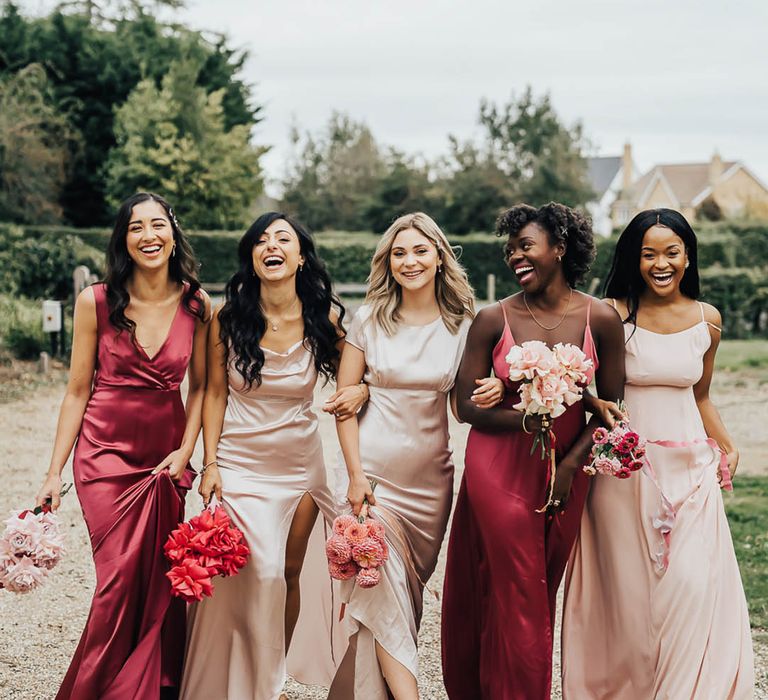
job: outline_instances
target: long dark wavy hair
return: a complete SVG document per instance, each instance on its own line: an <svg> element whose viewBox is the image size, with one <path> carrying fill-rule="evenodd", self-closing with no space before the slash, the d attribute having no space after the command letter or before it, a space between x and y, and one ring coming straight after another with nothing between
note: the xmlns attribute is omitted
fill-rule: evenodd
<svg viewBox="0 0 768 700"><path fill-rule="evenodd" d="M169 277L174 281L185 286L182 301L185 308L193 315L203 320L205 312L204 306L198 294L200 283L197 276L197 265L193 251L177 220L169 203L159 195L146 192L140 192L123 201L118 210L114 227L108 245L106 256L106 271L104 279L110 322L116 329L128 331L134 338L136 323L125 316L125 310L131 300L126 285L133 272L134 264L127 250L126 239L133 208L140 203L147 201L155 201L163 208L172 227L176 253L169 258L168 269Z"/></svg>
<svg viewBox="0 0 768 700"><path fill-rule="evenodd" d="M219 313L220 338L225 348L227 363L234 357L234 366L242 376L247 387L261 383L261 373L265 358L260 342L266 331L266 318L260 304L261 279L254 274L252 254L254 247L266 229L276 220L283 220L290 224L298 236L301 254L304 258L303 269L296 271L296 292L301 302L304 327L304 345L313 354L316 370L328 380L335 377L340 354L336 346L338 339L337 329L329 318L332 306L338 310L340 328L345 314L344 306L332 292L331 280L322 261L318 255L310 232L299 222L283 213L269 212L257 218L240 240L238 247L239 268L226 285L226 301Z"/></svg>
<svg viewBox="0 0 768 700"><path fill-rule="evenodd" d="M646 286L640 272L640 259L644 235L653 226L660 225L668 228L681 238L685 246L689 266L685 271L680 283L680 291L686 296L695 300L700 296L700 287L697 260L697 241L695 233L685 218L677 211L665 208L657 208L640 212L632 219L622 233L616 245L610 270L604 288L604 296L615 299L625 299L628 315L622 322L636 324L640 297Z"/></svg>

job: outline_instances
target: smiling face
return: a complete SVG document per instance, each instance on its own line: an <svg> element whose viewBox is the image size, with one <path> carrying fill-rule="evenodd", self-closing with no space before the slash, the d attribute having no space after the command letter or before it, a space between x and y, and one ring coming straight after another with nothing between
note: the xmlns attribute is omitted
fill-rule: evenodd
<svg viewBox="0 0 768 700"><path fill-rule="evenodd" d="M252 260L254 273L259 277L262 282L278 281L295 276L299 265L303 265L304 261L298 235L292 226L284 220L278 218L268 226L255 243L252 252Z"/></svg>
<svg viewBox="0 0 768 700"><path fill-rule="evenodd" d="M136 266L150 270L166 266L173 251L174 241L173 229L167 213L162 205L153 200L146 200L135 205L131 211L126 237L126 247L128 254Z"/></svg>
<svg viewBox="0 0 768 700"><path fill-rule="evenodd" d="M534 293L546 287L561 267L558 257L562 257L566 251L562 242L552 246L548 233L536 223L532 222L522 228L517 235L511 236L506 246L507 262L524 291L530 294Z"/></svg>
<svg viewBox="0 0 768 700"><path fill-rule="evenodd" d="M415 291L421 289L427 285L433 285L440 260L436 245L416 228L406 228L398 233L394 239L390 250L389 261L390 270L395 280L404 290Z"/></svg>
<svg viewBox="0 0 768 700"><path fill-rule="evenodd" d="M664 226L656 225L648 229L644 234L640 254L640 274L649 292L661 296L668 296L677 292L686 269L687 255L684 242L673 230Z"/></svg>

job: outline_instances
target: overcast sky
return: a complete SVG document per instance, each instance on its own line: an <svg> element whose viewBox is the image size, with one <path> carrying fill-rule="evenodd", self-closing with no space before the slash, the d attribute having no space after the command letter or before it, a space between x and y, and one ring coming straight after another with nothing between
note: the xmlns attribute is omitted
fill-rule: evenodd
<svg viewBox="0 0 768 700"><path fill-rule="evenodd" d="M250 52L244 78L255 84L255 99L264 106L264 119L255 132L255 141L274 146L264 162L269 178L280 177L290 149L288 135L292 119L306 129L320 129L335 108L367 122L378 142L430 157L447 151L447 133L468 138L477 132L476 120L481 97L501 103L530 84L537 95L548 91L559 114L568 124L580 119L598 155L618 155L627 139L642 171L660 162L706 162L716 148L725 160L741 160L768 183L768 0L538 0L520 1L358 0L190 0L178 16L193 27L224 32L233 44ZM30 0L22 5L39 11L52 3Z"/></svg>

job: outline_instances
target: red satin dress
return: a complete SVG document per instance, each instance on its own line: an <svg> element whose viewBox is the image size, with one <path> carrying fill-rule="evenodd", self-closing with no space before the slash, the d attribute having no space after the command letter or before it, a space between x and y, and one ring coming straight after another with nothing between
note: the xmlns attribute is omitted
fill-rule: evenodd
<svg viewBox="0 0 768 700"><path fill-rule="evenodd" d="M96 587L88 620L73 659L57 696L57 700L151 700L176 696L180 681L185 635L185 607L183 601L171 597L163 545L169 533L183 519L185 494L195 475L189 467L179 483L173 483L167 470L152 476L152 469L181 444L186 422L180 387L190 361L196 318L180 303L165 342L152 359L132 339L127 331L118 332L109 322L105 285L94 285L98 326L97 362L94 383L75 449L73 468L77 491L90 537L96 573Z"/></svg>
<svg viewBox="0 0 768 700"><path fill-rule="evenodd" d="M576 537L588 486L587 476L580 470L575 476L566 511L550 516L534 512L546 502L547 470L538 450L530 455L533 436L522 432L484 432L472 427L466 446L465 469L453 518L447 558L442 615L442 654L444 681L450 700L550 700L553 636L557 591ZM554 423L558 459L570 448L586 426L582 401L569 407ZM505 407L518 403L517 383L510 383L505 358L515 342L504 313L504 330L492 354L494 372L506 385ZM597 367L597 357L589 323L588 309L582 349Z"/></svg>

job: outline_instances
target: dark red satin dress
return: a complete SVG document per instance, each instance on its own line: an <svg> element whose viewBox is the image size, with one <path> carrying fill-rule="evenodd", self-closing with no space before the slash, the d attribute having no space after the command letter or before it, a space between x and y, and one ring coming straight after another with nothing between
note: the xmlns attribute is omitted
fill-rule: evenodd
<svg viewBox="0 0 768 700"><path fill-rule="evenodd" d="M444 681L450 700L550 700L555 599L577 533L588 486L587 476L580 471L576 474L566 511L550 517L534 512L546 502L546 466L538 451L530 455L533 436L522 432L483 432L473 427L468 437L464 473L451 528L445 577L442 616L442 653ZM558 457L567 451L585 427L585 410L581 402L569 407L554 423ZM506 385L505 405L510 407L519 401L516 384L509 383L506 355L515 342L505 317L503 334L493 351L493 369ZM583 350L597 367L597 359L587 313Z"/></svg>
<svg viewBox="0 0 768 700"><path fill-rule="evenodd" d="M167 470L152 476L152 469L180 445L187 421L179 389L190 361L196 318L180 304L164 344L153 358L149 358L126 331L119 332L109 323L105 286L94 285L98 325L97 363L94 384L75 449L73 468L78 495L91 540L96 574L96 588L90 613L81 639L56 700L156 700L161 697L176 697L180 680L185 637L185 605L171 596L162 544L184 516L184 494L191 484L193 473L189 467L180 482L174 485Z"/></svg>

